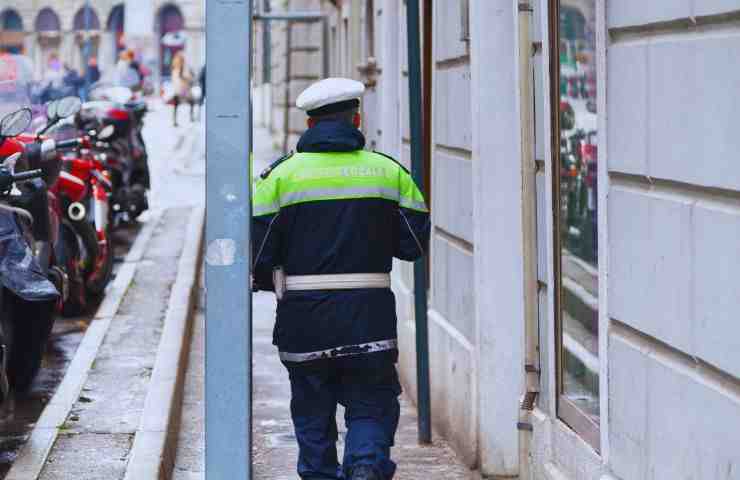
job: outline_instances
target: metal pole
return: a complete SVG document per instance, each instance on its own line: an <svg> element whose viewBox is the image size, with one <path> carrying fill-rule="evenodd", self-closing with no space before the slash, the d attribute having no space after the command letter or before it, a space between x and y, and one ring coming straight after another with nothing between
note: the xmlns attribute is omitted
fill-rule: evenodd
<svg viewBox="0 0 740 480"><path fill-rule="evenodd" d="M322 24L322 46L323 44L322 60L323 78L329 78L330 74L330 30L328 17L324 17Z"/></svg>
<svg viewBox="0 0 740 480"><path fill-rule="evenodd" d="M249 285L251 258L251 164L252 128L250 86L252 41L252 0L206 2L206 38L207 84L220 86L209 91L206 109L207 198L206 241L206 418L206 479L252 480L251 457L252 433L251 429L252 351L251 341L252 311L251 294Z"/></svg>
<svg viewBox="0 0 740 480"><path fill-rule="evenodd" d="M419 442L423 444L431 443L431 414L430 391L427 302L427 270L426 257L416 261L414 265L414 288L416 332L417 381L418 423ZM409 112L411 139L411 166L412 176L418 187L423 191L425 183L424 167L422 155L423 148L422 127L422 94L420 40L419 9L419 0L407 0L408 57L409 79Z"/></svg>
<svg viewBox="0 0 740 480"><path fill-rule="evenodd" d="M263 44L263 57L262 61L263 65L263 83L267 84L271 83L271 72L272 68L271 61L271 36L270 21L266 20L263 24L263 36L262 40ZM263 13L268 14L271 10L270 0L264 0L263 9Z"/></svg>

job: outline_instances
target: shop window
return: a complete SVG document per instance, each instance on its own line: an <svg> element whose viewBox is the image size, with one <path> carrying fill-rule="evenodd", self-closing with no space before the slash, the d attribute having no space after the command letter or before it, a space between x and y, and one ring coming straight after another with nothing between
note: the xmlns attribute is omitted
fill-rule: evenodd
<svg viewBox="0 0 740 480"><path fill-rule="evenodd" d="M551 60L553 112L553 192L556 205L554 222L557 299L556 303L558 388L557 404L558 416L597 450L599 446L599 355L598 300L599 296L597 222L597 171L598 165L596 87L596 0L551 0L551 51L560 53Z"/></svg>
<svg viewBox="0 0 740 480"><path fill-rule="evenodd" d="M0 13L0 51L6 51L10 53L19 54L23 51L24 32L22 19L18 13L12 9L6 9Z"/></svg>

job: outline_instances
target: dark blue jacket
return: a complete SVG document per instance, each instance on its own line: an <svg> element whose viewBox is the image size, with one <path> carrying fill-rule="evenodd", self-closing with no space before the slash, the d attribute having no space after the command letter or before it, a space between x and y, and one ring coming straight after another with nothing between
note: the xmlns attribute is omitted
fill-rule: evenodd
<svg viewBox="0 0 740 480"><path fill-rule="evenodd" d="M386 273L391 271L393 257L411 261L422 257L428 248L430 229L429 215L422 197L407 171L394 160L381 154L361 151L366 142L361 132L347 123L327 120L318 124L304 133L297 146L298 153L276 166L256 188L253 223L253 251L255 283L259 289L272 290L272 269L281 265L287 275L357 273ZM396 308L393 292L389 289L359 289L351 290L288 292L278 304L273 340L287 366L307 365L334 357L361 354L386 355L396 359ZM339 189L309 188L316 179ZM387 187L389 178L393 185L401 185L399 192ZM352 183L363 187L344 189Z"/></svg>

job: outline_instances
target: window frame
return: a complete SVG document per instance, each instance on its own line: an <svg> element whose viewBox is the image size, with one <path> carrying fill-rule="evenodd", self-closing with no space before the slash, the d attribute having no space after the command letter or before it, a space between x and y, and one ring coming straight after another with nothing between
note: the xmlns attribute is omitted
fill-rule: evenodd
<svg viewBox="0 0 740 480"><path fill-rule="evenodd" d="M563 339L562 262L560 170L561 166L560 149L560 49L561 45L560 28L560 0L548 0L548 40L550 53L549 60L550 127L552 212L553 270L553 283L555 372L555 416L571 429L598 453L602 452L602 424L606 414L600 407L600 422L595 422L563 394L564 389L563 372L565 365ZM599 139L605 132L601 131L603 111L602 89L600 84L605 81L599 57L602 46L597 37L596 46L597 56L596 63L598 84L597 88ZM599 328L599 363L603 366L607 350L600 348L603 344L601 335L609 335L607 331ZM603 10L599 0L593 0L596 13L596 31L600 29L600 14ZM601 327L602 307L602 290L607 286L599 284L599 324ZM599 242L599 281L602 277L602 249L606 245ZM604 368L599 369L599 383L600 387L604 384ZM599 403L603 408L602 396L608 395L606 391L599 388ZM600 170L605 169L604 154L600 152ZM598 173L599 191L602 191L601 172ZM599 209L605 208L605 204L601 203L601 193L599 193ZM599 217L599 228L603 225ZM598 217L603 216L600 210ZM603 237L600 232L599 240Z"/></svg>

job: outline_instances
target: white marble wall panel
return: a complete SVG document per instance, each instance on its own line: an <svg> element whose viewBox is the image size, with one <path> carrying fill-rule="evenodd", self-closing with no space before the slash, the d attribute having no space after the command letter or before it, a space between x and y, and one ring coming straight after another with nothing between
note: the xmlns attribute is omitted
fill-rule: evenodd
<svg viewBox="0 0 740 480"><path fill-rule="evenodd" d="M472 133L471 86L470 81L471 77L469 65L461 65L447 69L438 69L435 74L433 115L434 119L434 144L472 151ZM492 156L496 152L491 152Z"/></svg>
<svg viewBox="0 0 740 480"><path fill-rule="evenodd" d="M609 342L610 373L609 378L610 408L610 464L615 474L624 479L653 478L737 479L739 475L740 454L737 447L740 442L740 403L737 386L721 389L715 381L705 382L694 370L689 360L684 361L665 354L649 345L627 340L618 335L612 335Z"/></svg>
<svg viewBox="0 0 740 480"><path fill-rule="evenodd" d="M718 34L694 39L667 40L658 42L620 44L611 48L608 63L608 106L609 170L672 180L704 186L740 190L740 170L737 166L737 153L740 149L740 137L735 126L740 106L740 95L734 94L740 86L740 35L727 36Z"/></svg>
<svg viewBox="0 0 740 480"><path fill-rule="evenodd" d="M437 150L433 154L433 206L432 211L434 224L442 228L447 232L473 244L473 209L472 186L472 160Z"/></svg>
<svg viewBox="0 0 740 480"><path fill-rule="evenodd" d="M462 24L461 17L462 0L447 0L440 2L434 2L434 57L437 62L458 58L467 54L467 43L461 40L462 33L461 28Z"/></svg>
<svg viewBox="0 0 740 480"><path fill-rule="evenodd" d="M609 224L610 254L609 265L609 315L687 354L698 357L735 376L740 378L740 326L737 314L740 309L740 289L735 275L740 268L740 250L736 247L740 232L740 209L691 198L667 194L649 194L639 191L613 188L609 200Z"/></svg>
<svg viewBox="0 0 740 480"><path fill-rule="evenodd" d="M431 308L435 309L445 320L462 334L466 339L472 343L476 342L474 308L474 256L436 234L433 237L431 274L432 278L432 291Z"/></svg>
<svg viewBox="0 0 740 480"><path fill-rule="evenodd" d="M619 0L606 2L607 16L607 23L610 28L619 27L624 27L672 20L689 17L691 13L691 8L692 0L654 0L650 1L638 0Z"/></svg>
<svg viewBox="0 0 740 480"><path fill-rule="evenodd" d="M698 16L702 16L733 12L740 11L740 0L695 0L693 7L693 15Z"/></svg>
<svg viewBox="0 0 740 480"><path fill-rule="evenodd" d="M291 52L291 77L312 77L316 80L320 79L322 75L322 59L318 51L309 51L295 50Z"/></svg>

